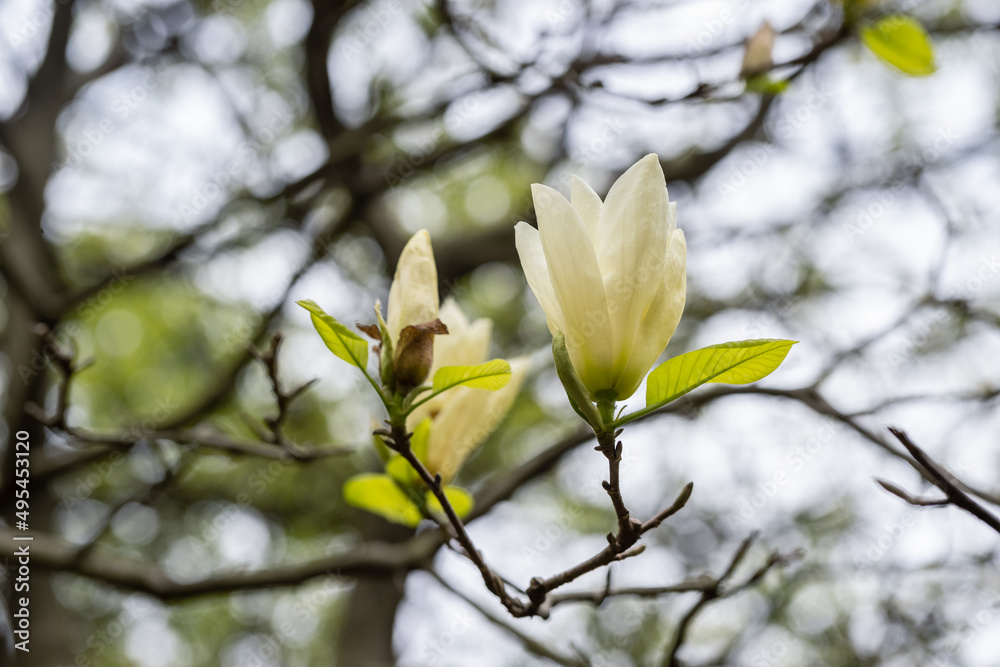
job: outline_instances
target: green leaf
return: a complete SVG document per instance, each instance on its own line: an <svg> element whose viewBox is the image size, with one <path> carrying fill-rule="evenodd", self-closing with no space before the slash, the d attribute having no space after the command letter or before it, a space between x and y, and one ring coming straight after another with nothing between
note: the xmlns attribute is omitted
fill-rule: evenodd
<svg viewBox="0 0 1000 667"><path fill-rule="evenodd" d="M400 484L404 486L413 486L418 476L416 472L405 458L399 455L394 455L386 463L384 468L386 473Z"/></svg>
<svg viewBox="0 0 1000 667"><path fill-rule="evenodd" d="M444 490L445 495L458 517L463 519L472 511L474 504L474 500L472 495L463 488L455 486L446 486ZM432 492L427 490L427 506L429 510L440 514L444 514L444 510Z"/></svg>
<svg viewBox="0 0 1000 667"><path fill-rule="evenodd" d="M367 372L368 350L368 345L366 341L326 313L314 302L310 300L303 300L296 303L310 312L313 325L328 348L338 357Z"/></svg>
<svg viewBox="0 0 1000 667"><path fill-rule="evenodd" d="M426 417L418 423L413 432L411 438L411 449L418 459L426 464L429 439L432 421L431 417Z"/></svg>
<svg viewBox="0 0 1000 667"><path fill-rule="evenodd" d="M746 83L747 90L765 95L775 96L785 92L790 86L788 79L772 79L767 73L749 78Z"/></svg>
<svg viewBox="0 0 1000 667"><path fill-rule="evenodd" d="M661 406L689 392L704 383L746 384L764 378L780 365L796 341L763 339L733 342L710 346L669 359L651 372L647 380L647 408Z"/></svg>
<svg viewBox="0 0 1000 667"><path fill-rule="evenodd" d="M423 517L419 509L399 487L389 475L366 473L351 477L343 486L343 498L349 505L379 515L391 522L411 527L415 527Z"/></svg>
<svg viewBox="0 0 1000 667"><path fill-rule="evenodd" d="M860 35L863 42L876 56L906 74L913 76L926 76L936 71L934 49L926 32L919 22L907 16L901 15L893 15L884 18L873 24L861 28Z"/></svg>
<svg viewBox="0 0 1000 667"><path fill-rule="evenodd" d="M440 368L434 375L432 387L435 393L440 393L448 389L461 385L476 388L495 390L502 388L509 380L511 376L511 368L507 361L502 359L496 359L474 366L451 366Z"/></svg>

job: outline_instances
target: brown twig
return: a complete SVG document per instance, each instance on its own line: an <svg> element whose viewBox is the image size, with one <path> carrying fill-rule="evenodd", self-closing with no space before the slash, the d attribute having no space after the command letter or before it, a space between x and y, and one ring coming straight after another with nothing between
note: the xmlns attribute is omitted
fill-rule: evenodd
<svg viewBox="0 0 1000 667"><path fill-rule="evenodd" d="M412 450L410 436L404 425L393 424L386 440L386 445L406 459L438 500L446 515L450 525L454 530L454 536L465 551L465 555L475 564L480 571L487 589L500 600L512 615L519 616L525 615L525 606L522 601L509 595L503 579L491 570L472 541L464 525L452 506L444 491L440 475L432 475Z"/></svg>
<svg viewBox="0 0 1000 667"><path fill-rule="evenodd" d="M455 588L442 578L437 572L430 570L429 574L444 588L471 606L490 622L518 639L527 651L567 667L586 667L587 663L577 658L558 653L542 642L529 636L503 620L485 607Z"/></svg>
<svg viewBox="0 0 1000 667"><path fill-rule="evenodd" d="M923 507L953 505L962 509L976 517L995 531L1000 533L1000 520L984 508L959 487L954 476L934 460L911 440L902 429L890 426L888 429L907 450L918 465L913 466L924 478L944 492L946 498L934 499L913 496L894 484L881 480L876 480L883 488L912 505Z"/></svg>
<svg viewBox="0 0 1000 667"><path fill-rule="evenodd" d="M599 553L569 569L545 579L536 578L532 580L527 592L529 597L538 608L537 613L544 618L553 605L547 598L551 591L576 579L585 574L598 568L637 554L629 550L631 546L609 534L609 544ZM639 524L635 531L635 541L644 533L656 527L667 517L675 513L685 506L693 489L693 483L688 483L682 490L672 505L645 524Z"/></svg>
<svg viewBox="0 0 1000 667"><path fill-rule="evenodd" d="M621 457L621 444L617 443L608 453L612 481L605 486L612 498L619 520L619 534L608 533L608 546L592 557L560 573L546 579L534 577L526 591L527 601L511 595L508 591L504 578L492 570L472 541L462 521L454 510L444 491L440 475L432 475L411 449L410 436L404 425L393 424L390 430L376 432L386 438L386 445L404 457L437 499L446 514L450 528L467 556L479 570L487 589L496 596L513 617L537 616L547 618L554 603L549 597L550 592L593 570L641 554L645 546L633 547L643 533L653 529L682 508L690 497L693 487L691 482L684 487L673 504L645 523L632 519L622 500L618 483L618 467ZM608 433L600 436L605 442L599 449L614 441L618 433Z"/></svg>
<svg viewBox="0 0 1000 667"><path fill-rule="evenodd" d="M663 667L683 667L678 654L686 639L688 631L696 616L708 605L714 601L732 596L759 583L770 569L778 565L783 565L800 556L799 551L785 556L776 551L770 554L767 560L742 583L731 587L724 587L745 557L756 538L756 533L753 533L741 543L723 574L704 588L698 601L683 616L676 627L667 653L662 663Z"/></svg>
<svg viewBox="0 0 1000 667"><path fill-rule="evenodd" d="M263 418L270 431L269 441L289 451L296 451L296 447L285 439L282 428L283 423L287 417L290 404L299 396L315 384L319 380L313 379L303 384L290 392L285 392L280 381L278 367L278 350L283 339L281 334L277 332L272 339L269 348L262 352L251 343L248 347L250 354L264 366L278 409L277 415Z"/></svg>
<svg viewBox="0 0 1000 667"><path fill-rule="evenodd" d="M72 340L69 341L70 350L66 351L60 345L50 328L45 323L38 323L34 329L34 333L43 339L44 343L43 351L47 359L59 370L61 377L58 386L56 411L52 417L47 417L43 408L33 403L25 404L25 410L41 422L57 428L63 428L66 424L66 415L69 405L68 398L71 381L75 373L90 365L90 360L78 364L74 361L75 347Z"/></svg>

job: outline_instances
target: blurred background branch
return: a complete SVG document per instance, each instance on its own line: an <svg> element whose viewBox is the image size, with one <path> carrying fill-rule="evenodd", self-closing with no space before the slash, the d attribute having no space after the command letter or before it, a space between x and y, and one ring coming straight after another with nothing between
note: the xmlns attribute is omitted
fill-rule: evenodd
<svg viewBox="0 0 1000 667"><path fill-rule="evenodd" d="M1000 590L994 525L960 513L924 511L946 501L989 517L1000 499L996 468L1000 295L996 207L1000 15L988 0L583 3L237 0L144 2L16 0L0 6L0 287L3 291L3 444L0 448L1 554L12 554L16 483L12 434L25 430L31 439L32 615L37 643L17 664L263 665L588 664L990 664ZM309 295L344 322L368 322L406 239L420 227L433 233L441 290L474 316L491 318L498 354L535 354L535 374L507 420L463 470L462 483L476 492L469 534L506 583L527 589L530 576L565 571L602 549L615 518L599 485L607 471L547 367L548 329L517 268L512 225L534 219L527 188L540 181L567 192L570 172L606 189L623 169L644 153L658 152L690 246L688 306L668 356L723 338L801 339L789 366L760 385L701 389L629 429L620 482L634 516L654 517L689 479L700 489L685 510L642 539L647 552L595 574L548 595L549 622L506 620L470 565L448 549L437 530L407 530L346 507L339 488L350 475L379 467L368 442L375 406L322 348L291 301ZM919 19L935 44L936 74L907 79L863 47L858 31L896 12ZM926 500L893 485L907 506L861 480L875 466L889 479L914 468L946 495ZM744 58L765 20L774 32L767 59ZM919 434L920 449L881 436L890 421ZM755 529L768 547L760 560L744 537ZM732 576L743 558L764 564L743 579ZM737 553L721 577L698 575ZM13 596L12 559L2 589Z"/></svg>

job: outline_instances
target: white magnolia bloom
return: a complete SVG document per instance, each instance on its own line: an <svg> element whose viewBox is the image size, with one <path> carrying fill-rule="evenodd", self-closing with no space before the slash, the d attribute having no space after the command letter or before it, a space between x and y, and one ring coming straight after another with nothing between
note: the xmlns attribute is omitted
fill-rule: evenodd
<svg viewBox="0 0 1000 667"><path fill-rule="evenodd" d="M525 357L509 360L513 375L506 385L496 391L459 386L442 393L416 409L408 418L407 427L412 430L427 417L432 420L425 463L432 474L440 473L445 484L450 482L469 456L497 427L511 408L528 370L528 361ZM430 377L441 367L479 364L487 361L492 330L492 321L485 318L470 323L453 299L447 299L441 307L439 317L449 330L448 336L435 336L433 362Z"/></svg>
<svg viewBox="0 0 1000 667"><path fill-rule="evenodd" d="M434 335L448 333L438 322L439 297L436 266L429 234L426 230L420 230L409 239L400 256L390 289L387 320L385 326L393 355L393 368L396 390L404 395L424 382L431 367ZM376 304L377 313L380 307Z"/></svg>
<svg viewBox="0 0 1000 667"><path fill-rule="evenodd" d="M387 323L392 343L396 344L404 327L430 322L438 318L439 300L437 272L429 233L425 230L420 230L409 239L399 258L389 293Z"/></svg>
<svg viewBox="0 0 1000 667"><path fill-rule="evenodd" d="M604 201L582 180L573 176L570 202L550 187L534 183L532 193L539 229L521 221L515 228L517 249L528 283L545 312L551 333L563 332L573 366L594 400L610 390L618 401L631 396L672 337L684 308L686 293L686 243L683 232L676 228L676 203L669 202L663 173L657 156L651 153L637 162L615 182Z"/></svg>

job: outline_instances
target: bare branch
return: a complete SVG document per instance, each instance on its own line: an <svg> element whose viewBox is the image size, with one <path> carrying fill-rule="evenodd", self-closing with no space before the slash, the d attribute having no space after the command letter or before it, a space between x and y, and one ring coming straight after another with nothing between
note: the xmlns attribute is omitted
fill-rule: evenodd
<svg viewBox="0 0 1000 667"><path fill-rule="evenodd" d="M969 494L958 486L956 478L913 442L903 430L896 427L889 427L889 431L894 435L913 457L914 461L913 467L928 481L945 493L945 499L935 499L915 498L894 484L877 480L883 488L913 505L922 506L942 506L950 504L960 508L971 514L1000 534L1000 520L971 498Z"/></svg>

